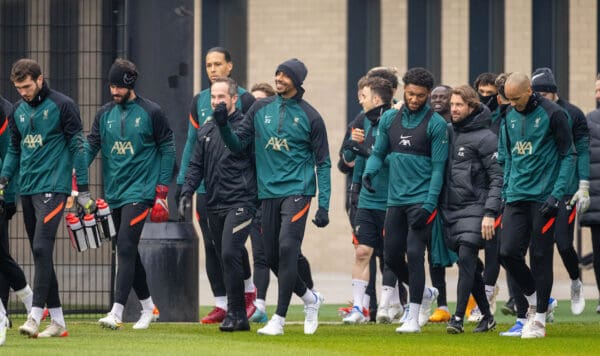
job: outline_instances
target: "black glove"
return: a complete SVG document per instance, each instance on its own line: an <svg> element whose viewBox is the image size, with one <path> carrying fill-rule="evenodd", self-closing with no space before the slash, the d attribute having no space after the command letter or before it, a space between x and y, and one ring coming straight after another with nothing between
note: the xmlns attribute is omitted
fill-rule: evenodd
<svg viewBox="0 0 600 356"><path fill-rule="evenodd" d="M416 216L416 218L410 226L412 230L419 230L425 228L427 224L427 222L431 215L431 212L430 212L423 208L421 208Z"/></svg>
<svg viewBox="0 0 600 356"><path fill-rule="evenodd" d="M181 221L185 221L186 219L186 211L191 208L191 206L192 198L190 194L184 194L180 196L178 206L179 220Z"/></svg>
<svg viewBox="0 0 600 356"><path fill-rule="evenodd" d="M320 228L327 226L329 222L328 212L325 208L319 207L315 215L315 218L311 221L318 227L322 227Z"/></svg>
<svg viewBox="0 0 600 356"><path fill-rule="evenodd" d="M363 187L369 191L370 193L374 193L377 191L373 188L372 183L372 179L371 175L367 174L365 174L362 179L362 187Z"/></svg>
<svg viewBox="0 0 600 356"><path fill-rule="evenodd" d="M13 202L9 202L11 203L5 203L5 208L4 206L5 214L5 220L9 220L13 217L16 212L16 204Z"/></svg>
<svg viewBox="0 0 600 356"><path fill-rule="evenodd" d="M351 151L358 155L362 156L363 157L369 157L371 152L370 148L367 148L366 145L360 143L354 140L350 140L345 141L343 148Z"/></svg>
<svg viewBox="0 0 600 356"><path fill-rule="evenodd" d="M349 191L350 205L355 208L356 208L358 204L361 185L360 183L352 183Z"/></svg>
<svg viewBox="0 0 600 356"><path fill-rule="evenodd" d="M176 205L179 206L179 202L181 195L182 184L177 184L176 187L176 189L174 197Z"/></svg>
<svg viewBox="0 0 600 356"><path fill-rule="evenodd" d="M559 201L552 196L550 195L542 205L539 209L540 214L545 218L549 218L556 217L558 210Z"/></svg>
<svg viewBox="0 0 600 356"><path fill-rule="evenodd" d="M213 118L216 122L218 126L223 127L227 126L227 117L228 115L226 105L224 102L220 102L215 108L213 112Z"/></svg>
<svg viewBox="0 0 600 356"><path fill-rule="evenodd" d="M8 183L8 179L5 177L0 177L0 215L4 215L6 208L5 195L4 197L6 187Z"/></svg>

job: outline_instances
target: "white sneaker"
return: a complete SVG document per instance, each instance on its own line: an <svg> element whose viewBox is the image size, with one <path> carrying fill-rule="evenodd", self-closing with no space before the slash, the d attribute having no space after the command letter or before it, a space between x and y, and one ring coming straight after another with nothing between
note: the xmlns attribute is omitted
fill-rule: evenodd
<svg viewBox="0 0 600 356"><path fill-rule="evenodd" d="M257 333L263 335L268 335L272 336L279 335L284 335L283 324L280 319L276 314L274 314L264 327L257 330Z"/></svg>
<svg viewBox="0 0 600 356"><path fill-rule="evenodd" d="M52 320L49 326L44 329L43 331L38 334L38 338L60 337L66 337L69 335L67 330L66 327L60 325L53 320Z"/></svg>
<svg viewBox="0 0 600 356"><path fill-rule="evenodd" d="M27 335L34 338L38 336L38 334L39 324L32 318L34 317L29 316L26 321L23 325L19 327L19 330L20 334Z"/></svg>
<svg viewBox="0 0 600 356"><path fill-rule="evenodd" d="M150 325L152 322L156 322L159 318L159 312L157 308L155 307L152 311L148 310L142 310L142 312L139 320L133 325L133 329L139 330L142 329L148 329Z"/></svg>
<svg viewBox="0 0 600 356"><path fill-rule="evenodd" d="M583 293L583 284L580 279L571 282L571 308L572 314L576 315L580 315L584 311L585 307L585 299Z"/></svg>
<svg viewBox="0 0 600 356"><path fill-rule="evenodd" d="M396 329L397 334L398 333L420 333L421 329L420 331L419 321L411 318L408 318L401 326Z"/></svg>
<svg viewBox="0 0 600 356"><path fill-rule="evenodd" d="M496 308L496 298L499 292L499 286L497 285L495 285L494 289L491 295L486 295L489 305L491 315L493 316L495 314Z"/></svg>
<svg viewBox="0 0 600 356"><path fill-rule="evenodd" d="M376 323L383 324L390 324L391 320L389 314L389 307L379 307L376 316Z"/></svg>
<svg viewBox="0 0 600 356"><path fill-rule="evenodd" d="M552 297L549 298L548 308L546 314L546 322L549 323L553 323L554 321L554 312L557 307L558 307L558 303L556 299Z"/></svg>
<svg viewBox="0 0 600 356"><path fill-rule="evenodd" d="M353 307L351 311L343 320L344 324L358 324L365 323L366 319L363 313L357 307Z"/></svg>
<svg viewBox="0 0 600 356"><path fill-rule="evenodd" d="M402 316L399 321L400 324L402 324L406 322L408 320L410 312L409 304L406 304L404 308L404 312Z"/></svg>
<svg viewBox="0 0 600 356"><path fill-rule="evenodd" d="M402 317L404 309L400 303L396 304L389 305L388 314L391 321L392 322L399 320Z"/></svg>
<svg viewBox="0 0 600 356"><path fill-rule="evenodd" d="M419 312L418 323L420 327L426 325L429 319L431 312L431 306L433 302L437 297L439 293L438 289L434 287L426 287L423 296L421 306Z"/></svg>
<svg viewBox="0 0 600 356"><path fill-rule="evenodd" d="M522 333L521 338L525 339L536 338L542 338L546 336L545 327L542 323L539 322L534 320L530 320L532 321L529 321L524 325Z"/></svg>
<svg viewBox="0 0 600 356"><path fill-rule="evenodd" d="M304 333L310 335L315 333L318 327L318 316L320 307L324 300L323 296L317 292L313 292L316 298L316 302L311 304L305 305L304 310L305 315L304 328Z"/></svg>
<svg viewBox="0 0 600 356"><path fill-rule="evenodd" d="M115 316L114 314L108 312L107 316L104 317L98 320L98 322L102 327L107 328L114 329L112 330L120 329L123 325L122 321Z"/></svg>
<svg viewBox="0 0 600 356"><path fill-rule="evenodd" d="M0 346L4 344L6 339L7 321L7 320L6 316L1 313L0 314Z"/></svg>
<svg viewBox="0 0 600 356"><path fill-rule="evenodd" d="M467 320L470 322L479 322L482 320L483 316L477 305L475 308L473 308L469 317Z"/></svg>

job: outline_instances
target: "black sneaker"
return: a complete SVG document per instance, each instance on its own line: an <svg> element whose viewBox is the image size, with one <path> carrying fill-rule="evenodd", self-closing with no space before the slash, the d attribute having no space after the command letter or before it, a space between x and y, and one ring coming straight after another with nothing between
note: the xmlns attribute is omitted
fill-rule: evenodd
<svg viewBox="0 0 600 356"><path fill-rule="evenodd" d="M475 333L486 332L492 330L496 327L496 322L493 317L492 315L486 315L482 319L477 326L473 331Z"/></svg>
<svg viewBox="0 0 600 356"><path fill-rule="evenodd" d="M462 333L464 332L463 323L463 319L459 319L459 318L453 315L449 321L448 321L446 329L448 334L457 334Z"/></svg>
<svg viewBox="0 0 600 356"><path fill-rule="evenodd" d="M516 304L514 298L511 297L507 302L501 309L501 312L505 315L509 315L516 316L517 311L516 310Z"/></svg>
<svg viewBox="0 0 600 356"><path fill-rule="evenodd" d="M240 331L249 331L250 329L249 323L246 315L245 311L237 313L233 312L228 312L225 318L221 324L219 328L220 330L225 332Z"/></svg>

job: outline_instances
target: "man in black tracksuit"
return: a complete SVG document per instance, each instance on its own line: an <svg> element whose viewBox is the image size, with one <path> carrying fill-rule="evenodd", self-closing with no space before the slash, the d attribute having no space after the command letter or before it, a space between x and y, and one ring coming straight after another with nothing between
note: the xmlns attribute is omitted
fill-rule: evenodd
<svg viewBox="0 0 600 356"><path fill-rule="evenodd" d="M558 212L559 199L564 195L573 169L572 138L567 115L559 106L533 92L527 75L513 72L507 80L505 86L505 94L512 107L508 113L501 128L498 149L498 161L504 165L504 185L503 194L506 204L503 214L502 237L500 244L500 262L515 279L519 288L529 303L528 319L522 330L521 338L536 338L545 336L545 324L553 278L552 273L554 223ZM531 270L525 262L526 247L530 248Z"/></svg>
<svg viewBox="0 0 600 356"><path fill-rule="evenodd" d="M221 331L250 330L244 304L244 283L242 263L242 255L257 205L257 193L255 169L253 161L253 146L249 145L242 151L233 153L226 147L218 131L218 127L213 120L209 120L199 130L193 155L188 168L181 194L180 214L183 215L185 208L190 204L192 195L203 180L206 187L207 207L210 232L222 264L228 301L228 312L220 327ZM238 98L237 84L232 78L217 78L212 81L211 90L211 103L214 109L213 116L215 120L225 118L234 129L242 122L243 114L234 106Z"/></svg>
<svg viewBox="0 0 600 356"><path fill-rule="evenodd" d="M456 312L448 323L447 329L448 333L462 333L464 316L469 295L473 294L483 317L473 332L484 332L495 328L495 323L484 289L483 264L478 257L479 249L484 248L484 242L493 238L495 230L495 221L501 207L502 169L497 161L497 136L489 129L491 113L485 105L481 104L476 92L466 84L453 89L451 99L452 128L449 137L449 156L444 190L441 200L442 209L448 234L447 238L452 249L458 253L459 277L457 290L458 294Z"/></svg>

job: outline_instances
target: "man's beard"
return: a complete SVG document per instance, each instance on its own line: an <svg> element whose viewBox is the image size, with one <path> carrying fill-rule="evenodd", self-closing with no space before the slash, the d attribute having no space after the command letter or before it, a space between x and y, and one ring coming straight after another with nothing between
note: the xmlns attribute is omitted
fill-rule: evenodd
<svg viewBox="0 0 600 356"><path fill-rule="evenodd" d="M119 96L113 95L113 101L117 104L123 105L125 103L130 100L131 94L131 89L128 89L126 93L122 96Z"/></svg>

